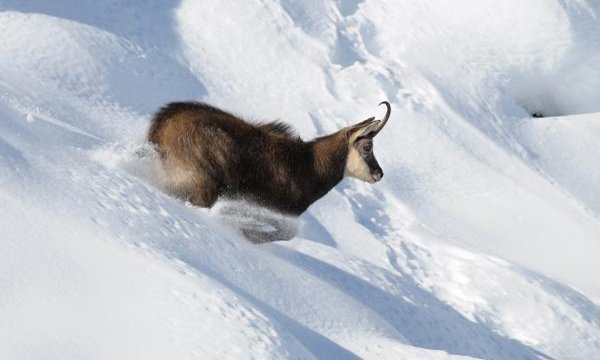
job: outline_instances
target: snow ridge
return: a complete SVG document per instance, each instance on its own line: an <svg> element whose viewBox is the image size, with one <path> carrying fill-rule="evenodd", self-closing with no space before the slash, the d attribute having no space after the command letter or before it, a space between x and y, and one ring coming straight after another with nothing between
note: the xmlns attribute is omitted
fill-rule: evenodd
<svg viewBox="0 0 600 360"><path fill-rule="evenodd" d="M451 4L437 0L411 2L292 0L249 2L203 1L81 1L0 1L0 243L0 359L78 358L279 359L594 359L600 352L600 262L599 152L596 141L600 133L600 40L597 2L576 0L465 1ZM375 141L375 152L386 176L375 186L347 179L290 225L300 227L292 241L255 246L247 242L218 209L239 205L222 202L214 210L199 209L166 195L153 172L154 152L144 139L150 115L167 101L192 99L208 102L257 121L280 120L293 124L303 138L322 135L374 115L381 100L392 102L392 119ZM534 112L547 116L533 119Z"/></svg>

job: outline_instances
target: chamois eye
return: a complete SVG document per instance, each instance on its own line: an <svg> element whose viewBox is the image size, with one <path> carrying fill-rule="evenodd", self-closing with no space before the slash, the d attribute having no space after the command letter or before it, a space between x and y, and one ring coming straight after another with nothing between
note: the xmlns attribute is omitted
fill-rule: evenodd
<svg viewBox="0 0 600 360"><path fill-rule="evenodd" d="M362 151L366 152L370 152L372 149L372 145L369 143L367 143L362 145Z"/></svg>

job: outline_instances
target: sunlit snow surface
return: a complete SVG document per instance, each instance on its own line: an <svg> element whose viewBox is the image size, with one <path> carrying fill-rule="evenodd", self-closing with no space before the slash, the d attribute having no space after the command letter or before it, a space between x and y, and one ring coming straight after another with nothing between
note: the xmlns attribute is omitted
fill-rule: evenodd
<svg viewBox="0 0 600 360"><path fill-rule="evenodd" d="M468 357L486 359L596 359L600 354L600 4L592 0L422 1L367 0L363 1L90 1L0 0L0 359L442 359ZM199 209L167 195L153 169L152 150L143 140L152 113L169 100L203 100L252 120L281 119L294 125L305 140L381 113L380 100L392 102L392 119L375 141L375 151L386 176L374 186L346 179L298 219L288 222L299 234L289 242L250 245L219 208L251 209L226 201L211 210ZM532 118L534 112L548 117Z"/></svg>

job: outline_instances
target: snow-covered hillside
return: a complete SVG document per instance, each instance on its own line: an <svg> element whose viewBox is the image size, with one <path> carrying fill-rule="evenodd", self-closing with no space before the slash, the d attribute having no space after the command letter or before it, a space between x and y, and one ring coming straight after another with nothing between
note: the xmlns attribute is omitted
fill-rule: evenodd
<svg viewBox="0 0 600 360"><path fill-rule="evenodd" d="M376 0L150 1L0 0L0 359L450 359L600 359L600 353L600 77L600 5L596 0L412 1ZM386 175L375 185L347 179L300 217L298 236L289 242L252 245L213 211L199 209L162 193L151 172L152 150L143 142L151 114L168 100L203 100L253 120L281 119L294 125L304 139L322 135L382 112L376 105L384 99L392 102L392 119L375 141L375 152Z"/></svg>

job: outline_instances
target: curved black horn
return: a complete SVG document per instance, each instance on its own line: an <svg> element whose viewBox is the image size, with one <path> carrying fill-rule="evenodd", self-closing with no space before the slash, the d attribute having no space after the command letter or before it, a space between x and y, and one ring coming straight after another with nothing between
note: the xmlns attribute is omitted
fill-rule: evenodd
<svg viewBox="0 0 600 360"><path fill-rule="evenodd" d="M391 106L389 102L387 101L383 101L377 105L380 105L385 104L387 108L386 113L383 119L381 120L382 122L378 129L374 132L373 136L377 135L377 134L386 124L390 116L391 110Z"/></svg>

